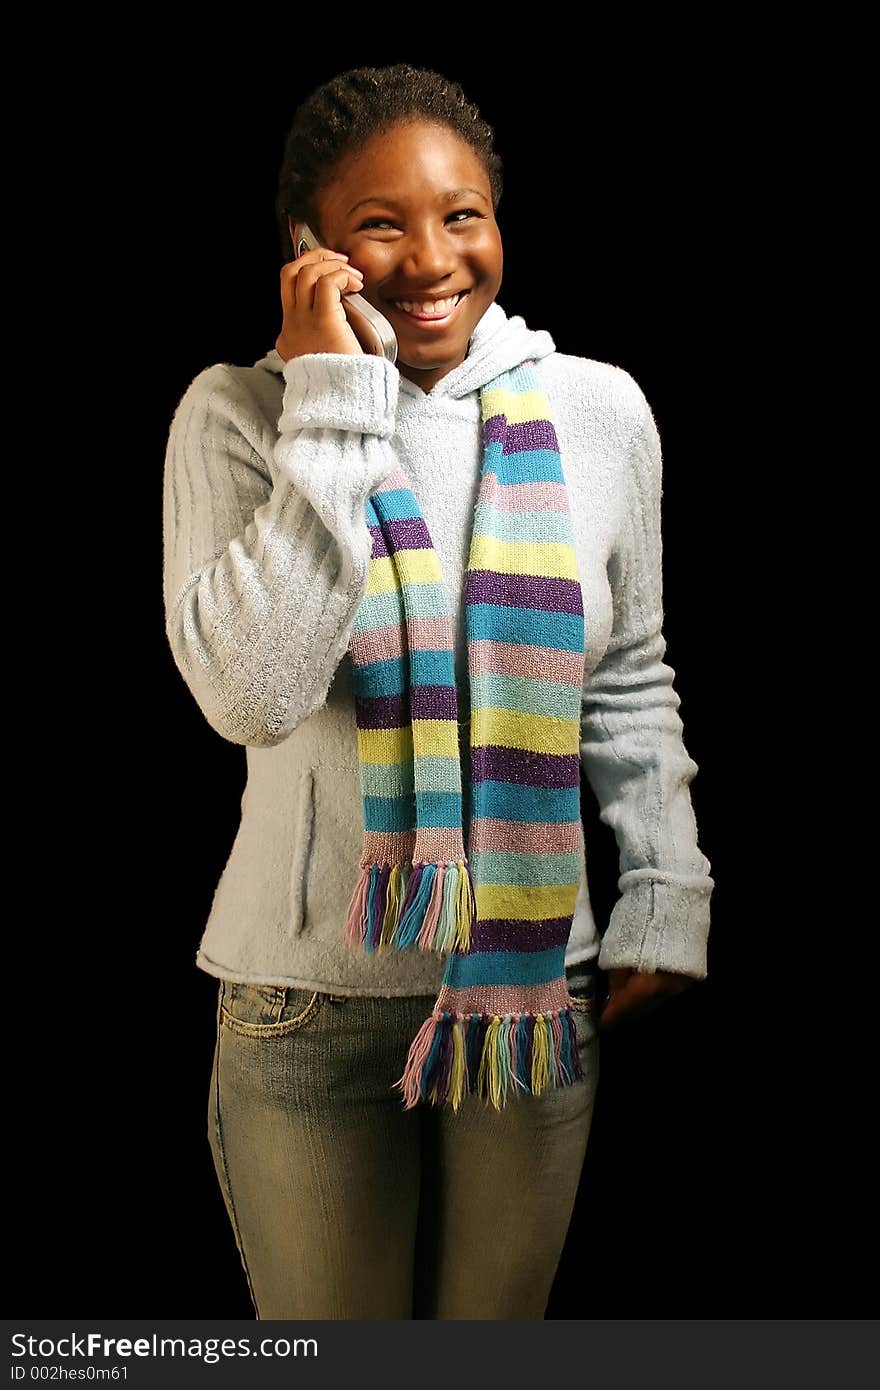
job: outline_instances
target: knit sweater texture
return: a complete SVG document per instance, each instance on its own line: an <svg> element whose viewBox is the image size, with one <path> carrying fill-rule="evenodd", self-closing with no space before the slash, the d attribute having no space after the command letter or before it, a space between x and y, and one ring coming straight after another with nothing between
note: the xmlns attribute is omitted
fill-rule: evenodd
<svg viewBox="0 0 880 1390"><path fill-rule="evenodd" d="M565 961L705 977L713 879L699 844L689 787L699 768L685 750L674 671L664 660L661 515L662 455L656 423L643 392L631 375L615 365L557 352L549 332L532 330L494 301L475 327L466 358L426 393L383 358L326 352L283 360L274 349L250 367L218 362L196 375L176 408L168 437L164 477L164 595L166 632L175 664L209 725L224 739L246 747L247 777L238 830L194 958L202 971L228 980L370 996L437 995L446 957L412 950L365 954L345 941L345 912L358 871L364 831L349 638L366 583L372 544L364 500L398 465L410 477L452 597L463 791L469 786L469 694L463 589L481 470L480 388L503 370L535 359L551 408L567 485L584 603L586 661L581 720L581 760L603 822L613 828L619 851L619 897L601 938L592 912L585 862Z"/></svg>

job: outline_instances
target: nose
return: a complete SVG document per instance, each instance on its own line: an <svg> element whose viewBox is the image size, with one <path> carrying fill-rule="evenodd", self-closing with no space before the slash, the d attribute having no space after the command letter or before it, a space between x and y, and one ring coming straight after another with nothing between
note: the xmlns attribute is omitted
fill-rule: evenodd
<svg viewBox="0 0 880 1390"><path fill-rule="evenodd" d="M455 270L457 258L444 232L433 227L407 234L401 245L402 258L400 262L399 279L408 284L417 284L425 288L439 284Z"/></svg>

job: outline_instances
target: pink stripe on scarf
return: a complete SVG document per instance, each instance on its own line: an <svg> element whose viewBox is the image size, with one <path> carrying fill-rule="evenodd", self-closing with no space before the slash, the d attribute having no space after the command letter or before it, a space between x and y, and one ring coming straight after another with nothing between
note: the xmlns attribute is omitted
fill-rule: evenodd
<svg viewBox="0 0 880 1390"><path fill-rule="evenodd" d="M402 631L400 625L395 625L352 633L350 648L352 659L362 665L399 657L402 653ZM452 621L446 618L412 618L409 623L411 650L443 650L453 646L454 640Z"/></svg>
<svg viewBox="0 0 880 1390"><path fill-rule="evenodd" d="M475 674L497 674L555 681L572 686L582 685L584 660L583 653L566 651L554 648L493 642L488 639L468 643L470 670Z"/></svg>
<svg viewBox="0 0 880 1390"><path fill-rule="evenodd" d="M403 469L399 466L396 466L385 478L377 488L373 489L373 493L378 493L396 490L403 488L411 491L411 485L407 476Z"/></svg>
<svg viewBox="0 0 880 1390"><path fill-rule="evenodd" d="M362 665L398 657L401 653L401 629L399 625L395 625L352 633L350 643L350 652L353 660Z"/></svg>
<svg viewBox="0 0 880 1390"><path fill-rule="evenodd" d="M542 853L551 837L558 852L581 853L583 846L581 822L551 823L509 822L496 819L486 819L474 818L470 824L471 850L479 851Z"/></svg>
<svg viewBox="0 0 880 1390"><path fill-rule="evenodd" d="M498 511L510 512L531 511L546 511L563 512L567 511L566 488L561 484L548 481L516 484L499 484L495 478L496 485L483 500L489 500Z"/></svg>
<svg viewBox="0 0 880 1390"><path fill-rule="evenodd" d="M367 867L375 863L400 864L411 863L415 845L415 830L398 832L383 832L365 831L362 857L360 863L361 868Z"/></svg>
<svg viewBox="0 0 880 1390"><path fill-rule="evenodd" d="M454 1012L482 1012L502 1016L508 1013L531 1012L535 1013L568 1008L570 1000L566 978L562 977L546 984L530 986L517 985L475 986L457 990L442 984L434 1007L437 1013L446 1010Z"/></svg>
<svg viewBox="0 0 880 1390"><path fill-rule="evenodd" d="M457 862L464 858L461 827L426 827L419 833L419 857L428 862L450 861Z"/></svg>
<svg viewBox="0 0 880 1390"><path fill-rule="evenodd" d="M452 620L448 618L412 618L407 625L411 650L441 650L454 647L454 636Z"/></svg>

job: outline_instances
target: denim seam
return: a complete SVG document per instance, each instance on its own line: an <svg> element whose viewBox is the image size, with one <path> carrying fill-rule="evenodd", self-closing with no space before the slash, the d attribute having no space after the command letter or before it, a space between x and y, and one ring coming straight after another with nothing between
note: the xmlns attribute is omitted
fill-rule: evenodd
<svg viewBox="0 0 880 1390"><path fill-rule="evenodd" d="M233 1032L250 1037L274 1037L285 1036L296 1031L320 1012L325 998L319 991L315 991L309 1001L300 1012L292 1019L270 1023L258 1024L239 1019L227 1011L221 1004L221 1023Z"/></svg>
<svg viewBox="0 0 880 1390"><path fill-rule="evenodd" d="M258 1320L260 1315L249 1268L245 1255L242 1236L235 1208L222 1133L220 1094L220 1071L221 1059L218 1055L215 1086L215 1134L222 1165L223 1179L232 1219L233 1230L241 1261L245 1274L249 1292ZM219 1012L221 1019L224 1012L221 993ZM222 1036L222 1031L218 1029L218 1043Z"/></svg>

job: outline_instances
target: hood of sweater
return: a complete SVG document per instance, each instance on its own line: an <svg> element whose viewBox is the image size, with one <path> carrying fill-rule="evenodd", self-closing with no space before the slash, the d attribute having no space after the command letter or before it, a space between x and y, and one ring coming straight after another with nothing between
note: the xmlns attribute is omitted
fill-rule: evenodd
<svg viewBox="0 0 880 1390"><path fill-rule="evenodd" d="M495 299L473 329L466 358L438 381L430 392L425 393L419 386L400 374L399 385L401 392L417 396L463 398L475 390L479 390L497 375L530 359L540 360L556 351L555 343L547 330L531 330L520 315L509 316ZM284 361L274 348L253 365L283 376Z"/></svg>

